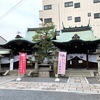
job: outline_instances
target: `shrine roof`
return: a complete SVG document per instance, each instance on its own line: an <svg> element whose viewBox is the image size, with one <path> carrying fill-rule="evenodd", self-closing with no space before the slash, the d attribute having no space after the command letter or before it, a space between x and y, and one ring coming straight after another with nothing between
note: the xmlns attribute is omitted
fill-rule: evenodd
<svg viewBox="0 0 100 100"><path fill-rule="evenodd" d="M33 38L36 33L35 31L27 31L25 38L26 40L33 41Z"/></svg>
<svg viewBox="0 0 100 100"><path fill-rule="evenodd" d="M53 40L53 42L58 42L58 43L67 42L67 43L73 41L93 42L94 41L100 40L100 38L98 38L93 35L93 30L92 29L87 27L87 28L83 28L83 29L79 27L79 28L76 28L76 29L75 28L72 28L72 29L70 28L70 29L64 29L60 31L60 35L59 38L57 40ZM83 30L84 29L84 30Z"/></svg>

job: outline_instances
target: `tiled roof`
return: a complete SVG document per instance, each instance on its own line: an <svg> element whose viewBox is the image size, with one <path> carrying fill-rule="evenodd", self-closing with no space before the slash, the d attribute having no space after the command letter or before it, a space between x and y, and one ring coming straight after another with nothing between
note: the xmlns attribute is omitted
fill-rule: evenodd
<svg viewBox="0 0 100 100"><path fill-rule="evenodd" d="M33 36L37 33L34 31L27 31L25 38L26 40L33 41Z"/></svg>
<svg viewBox="0 0 100 100"><path fill-rule="evenodd" d="M86 41L93 41L100 40L100 38L96 38L93 34L93 30L84 30L86 31L82 31L68 32L62 32L61 30L60 35L60 36L58 40L52 40L55 42L69 42L73 40L80 40L85 42Z"/></svg>

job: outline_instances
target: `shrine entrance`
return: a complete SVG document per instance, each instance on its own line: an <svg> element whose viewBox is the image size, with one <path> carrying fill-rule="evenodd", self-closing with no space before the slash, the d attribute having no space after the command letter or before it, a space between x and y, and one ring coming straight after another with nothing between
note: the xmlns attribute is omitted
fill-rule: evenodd
<svg viewBox="0 0 100 100"><path fill-rule="evenodd" d="M86 61L85 61L81 59L76 56L77 57L75 57L67 62L67 67L69 68L78 69L82 69L86 68Z"/></svg>

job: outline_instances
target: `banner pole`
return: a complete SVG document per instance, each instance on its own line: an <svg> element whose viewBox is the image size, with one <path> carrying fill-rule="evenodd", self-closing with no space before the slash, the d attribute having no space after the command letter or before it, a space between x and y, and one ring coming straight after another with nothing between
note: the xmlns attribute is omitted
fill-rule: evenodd
<svg viewBox="0 0 100 100"><path fill-rule="evenodd" d="M60 80L58 76L59 76L58 69L57 67L57 73L55 77L57 78L54 80L59 82ZM59 60L59 55L58 58ZM57 61L59 61L58 59ZM57 66L58 66L58 65L57 64Z"/></svg>
<svg viewBox="0 0 100 100"><path fill-rule="evenodd" d="M58 72L57 71L57 76L55 80L56 81L58 81L59 83L60 79L58 76L59 76Z"/></svg>
<svg viewBox="0 0 100 100"><path fill-rule="evenodd" d="M18 76L16 80L17 81L21 81L20 74L18 70Z"/></svg>
<svg viewBox="0 0 100 100"><path fill-rule="evenodd" d="M19 66L18 69L18 76L16 80L17 81L21 81L19 69ZM19 54L19 64L20 62L20 52ZM19 65L20 67L20 64Z"/></svg>

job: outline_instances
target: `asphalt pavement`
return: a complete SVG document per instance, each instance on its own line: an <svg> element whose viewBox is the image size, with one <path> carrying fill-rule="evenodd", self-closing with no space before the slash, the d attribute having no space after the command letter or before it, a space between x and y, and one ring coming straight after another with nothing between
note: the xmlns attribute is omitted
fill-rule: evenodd
<svg viewBox="0 0 100 100"><path fill-rule="evenodd" d="M39 91L33 90L35 91L24 90L26 91L19 90L15 90L5 89L7 90L3 89L0 89L0 100L100 100L100 95L98 94L90 94L78 93L64 92L58 92L44 91Z"/></svg>

